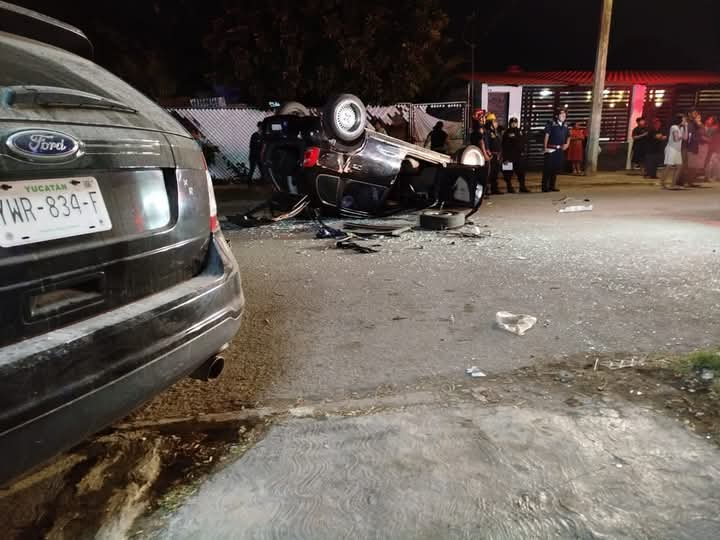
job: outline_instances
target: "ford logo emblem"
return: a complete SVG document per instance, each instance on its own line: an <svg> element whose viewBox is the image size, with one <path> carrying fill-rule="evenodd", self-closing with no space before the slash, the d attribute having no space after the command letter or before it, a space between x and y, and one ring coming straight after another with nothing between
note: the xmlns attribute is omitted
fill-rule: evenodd
<svg viewBox="0 0 720 540"><path fill-rule="evenodd" d="M56 162L69 161L78 157L80 149L80 142L69 135L57 131L41 130L27 130L14 133L7 138L6 145L12 154L30 161L45 162Z"/></svg>

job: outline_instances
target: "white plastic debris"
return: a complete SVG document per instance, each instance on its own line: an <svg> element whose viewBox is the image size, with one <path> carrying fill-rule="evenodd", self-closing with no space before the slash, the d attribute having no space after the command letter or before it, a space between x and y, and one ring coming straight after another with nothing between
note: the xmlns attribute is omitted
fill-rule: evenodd
<svg viewBox="0 0 720 540"><path fill-rule="evenodd" d="M572 206L567 206L562 208L557 211L560 213L567 213L584 212L593 210L593 205L574 205Z"/></svg>
<svg viewBox="0 0 720 540"><path fill-rule="evenodd" d="M524 335L526 331L532 328L537 322L537 318L533 316L524 314L518 315L504 311L496 312L496 321L499 327L502 329L520 336Z"/></svg>
<svg viewBox="0 0 720 540"><path fill-rule="evenodd" d="M476 366L472 366L471 368L467 368L466 370L466 374L470 375L472 377L486 377L487 375L483 372Z"/></svg>

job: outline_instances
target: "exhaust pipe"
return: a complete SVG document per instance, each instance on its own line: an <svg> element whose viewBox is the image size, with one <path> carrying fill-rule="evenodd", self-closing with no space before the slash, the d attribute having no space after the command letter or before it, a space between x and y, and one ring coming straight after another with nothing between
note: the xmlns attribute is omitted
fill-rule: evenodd
<svg viewBox="0 0 720 540"><path fill-rule="evenodd" d="M225 361L223 357L219 355L214 355L197 368L194 372L190 374L191 378L204 381L208 381L216 379L219 377L223 370Z"/></svg>

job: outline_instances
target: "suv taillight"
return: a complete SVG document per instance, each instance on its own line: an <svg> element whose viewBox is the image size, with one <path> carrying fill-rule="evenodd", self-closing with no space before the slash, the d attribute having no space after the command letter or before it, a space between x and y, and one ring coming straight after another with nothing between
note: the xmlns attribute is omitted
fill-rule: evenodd
<svg viewBox="0 0 720 540"><path fill-rule="evenodd" d="M306 149L304 153L303 166L305 168L310 168L314 167L317 163L319 158L320 152L320 148L316 147L311 147Z"/></svg>
<svg viewBox="0 0 720 540"><path fill-rule="evenodd" d="M210 216L210 230L214 233L220 231L220 226L219 221L217 215L217 205L214 193L213 185L212 180L210 173L206 170L207 185L209 202Z"/></svg>

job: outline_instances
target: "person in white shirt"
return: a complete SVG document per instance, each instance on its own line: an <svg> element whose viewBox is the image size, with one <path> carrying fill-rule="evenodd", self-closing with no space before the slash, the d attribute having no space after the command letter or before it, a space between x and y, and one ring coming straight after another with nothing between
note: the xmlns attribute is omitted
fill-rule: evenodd
<svg viewBox="0 0 720 540"><path fill-rule="evenodd" d="M672 182L671 187L674 189L680 189L679 181L683 166L682 148L683 142L687 140L687 131L688 121L686 115L678 115L670 129L667 145L665 149L665 158L664 162L666 167L661 179L661 187L666 190L668 177L672 174Z"/></svg>

